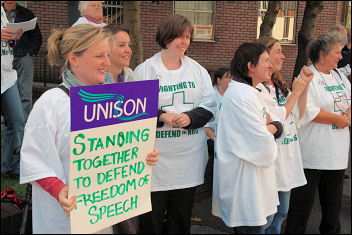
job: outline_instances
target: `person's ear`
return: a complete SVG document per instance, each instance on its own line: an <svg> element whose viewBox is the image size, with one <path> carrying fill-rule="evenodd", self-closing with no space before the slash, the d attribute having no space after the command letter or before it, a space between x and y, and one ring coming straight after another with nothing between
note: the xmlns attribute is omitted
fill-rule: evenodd
<svg viewBox="0 0 352 235"><path fill-rule="evenodd" d="M321 64L324 65L325 53L322 51L320 51L319 56L319 61L321 61Z"/></svg>
<svg viewBox="0 0 352 235"><path fill-rule="evenodd" d="M77 66L77 54L76 56L73 52L69 52L68 55L68 59L69 63L71 66L71 68Z"/></svg>
<svg viewBox="0 0 352 235"><path fill-rule="evenodd" d="M86 10L82 10L82 15L85 16L86 14Z"/></svg>
<svg viewBox="0 0 352 235"><path fill-rule="evenodd" d="M254 64L252 62L248 62L247 67L248 67L248 71L250 72L254 72L255 68Z"/></svg>

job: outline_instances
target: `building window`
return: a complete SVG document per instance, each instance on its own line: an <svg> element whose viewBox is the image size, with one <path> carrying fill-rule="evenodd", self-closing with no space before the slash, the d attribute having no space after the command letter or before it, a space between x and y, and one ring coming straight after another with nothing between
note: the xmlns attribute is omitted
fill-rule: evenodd
<svg viewBox="0 0 352 235"><path fill-rule="evenodd" d="M122 24L123 22L123 10L122 1L104 1L102 2L103 10L103 15L107 24L114 23L118 23Z"/></svg>
<svg viewBox="0 0 352 235"><path fill-rule="evenodd" d="M174 13L183 15L192 22L194 28L193 39L195 41L213 41L214 37L215 7L215 1L174 1Z"/></svg>
<svg viewBox="0 0 352 235"><path fill-rule="evenodd" d="M272 33L272 37L279 40L281 43L294 44L295 42L296 27L297 11L297 1L280 1L281 4L280 9L276 18L276 22L273 28ZM269 2L267 1L259 1L258 14L257 34L257 38L259 38L260 32L260 26L263 20L267 10Z"/></svg>

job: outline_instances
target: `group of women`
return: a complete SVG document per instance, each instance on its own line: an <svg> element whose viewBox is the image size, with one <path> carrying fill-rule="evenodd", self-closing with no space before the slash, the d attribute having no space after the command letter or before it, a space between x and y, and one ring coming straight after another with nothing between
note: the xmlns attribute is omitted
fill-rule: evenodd
<svg viewBox="0 0 352 235"><path fill-rule="evenodd" d="M294 80L291 92L279 73L284 59L279 41L271 39L242 44L237 50L231 63L231 77L226 73L225 92L220 88L221 104L217 104L214 90L207 70L185 54L192 40L193 26L184 16L175 14L166 17L157 27L156 41L162 50L138 66L134 72L128 68L131 53L129 31L120 25L110 25L103 28L85 24L77 25L65 30L55 30L48 39L48 56L50 64L60 66L62 70L63 87L51 89L43 94L35 104L26 124L21 154L21 183L31 183L33 187L33 233L70 233L69 212L77 205L75 196L68 198L70 128L69 97L64 90L72 86L91 85L153 79L159 79L159 86L176 85L173 89L159 91L157 131L190 130L177 138L157 138L154 151L146 156L147 163L153 166L151 190L152 211L139 216L140 233L189 233L195 188L204 182L204 171L208 159L205 125L216 118L213 136L215 141L213 204L213 214L220 217L237 233L280 233L280 227L289 210L286 232L295 232L307 222L315 191L319 189L323 211L322 232L339 232L338 213L341 205L343 173L347 165L348 156L350 116L350 84L344 76L333 71L340 57L341 45L334 39L334 35L325 35L315 39L310 48L310 57L314 65L302 68L300 77ZM111 233L112 229L108 228L102 232Z"/></svg>

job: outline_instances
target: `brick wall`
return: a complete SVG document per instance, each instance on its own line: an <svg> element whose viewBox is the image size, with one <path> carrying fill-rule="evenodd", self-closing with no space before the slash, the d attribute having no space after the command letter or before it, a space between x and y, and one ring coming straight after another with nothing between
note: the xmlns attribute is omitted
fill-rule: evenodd
<svg viewBox="0 0 352 235"><path fill-rule="evenodd" d="M211 73L221 67L229 65L234 53L240 44L251 41L256 40L257 16L258 5L257 1L216 1L215 34L215 42L193 42L187 51L187 55L194 59L211 72ZM144 55L144 59L149 58L161 49L155 42L155 36L157 27L161 20L166 16L173 13L173 1L161 1L157 2L147 1L141 1L141 24ZM27 6L38 18L38 23L42 33L43 39L42 52L46 51L46 44L52 28L68 28L68 5L66 1L27 1ZM343 20L341 16L344 12L344 6L345 2L341 1L324 1L324 8L318 17L315 32L315 37L330 27ZM282 71L283 76L290 84L297 53L297 44L291 45L283 45L283 51L286 57ZM298 1L298 7L296 37L296 44L303 17L305 5L305 1ZM41 71L37 65L36 73L45 73L41 65ZM53 71L54 75L58 71Z"/></svg>
<svg viewBox="0 0 352 235"><path fill-rule="evenodd" d="M255 41L256 37L258 6L257 1L216 1L215 32L215 42L192 42L186 54L198 62L212 73L219 68L225 66L229 67L235 51L241 43ZM166 16L173 13L173 5L171 1L162 1L156 3L141 1L141 19L144 59L149 58L160 50L155 40L156 29L161 20ZM315 37L317 36L341 20L340 14L342 13L341 7L344 3L340 0L337 5L335 1L324 1L323 10L318 17L316 23ZM282 45L286 58L281 73L290 85L298 49L297 44L292 45ZM299 1L298 4L296 42L297 43L298 33L301 27L305 6L305 1Z"/></svg>
<svg viewBox="0 0 352 235"><path fill-rule="evenodd" d="M41 31L43 39L43 43L40 51L46 51L46 46L47 40L50 34L52 29L57 28L68 28L68 5L66 1L27 1L27 8L33 11L34 15L38 17L38 21L37 21Z"/></svg>
<svg viewBox="0 0 352 235"><path fill-rule="evenodd" d="M46 51L47 53L47 40L53 28L68 28L68 6L67 1L27 1L26 7L31 10L38 19L37 21L43 38L42 45L39 54L33 58L34 60L34 81L43 81L44 79L48 82L53 82L57 83L60 82L58 78L60 74L58 67L50 67L47 62ZM34 94L35 98L43 92L43 89L37 88L39 87L34 87Z"/></svg>

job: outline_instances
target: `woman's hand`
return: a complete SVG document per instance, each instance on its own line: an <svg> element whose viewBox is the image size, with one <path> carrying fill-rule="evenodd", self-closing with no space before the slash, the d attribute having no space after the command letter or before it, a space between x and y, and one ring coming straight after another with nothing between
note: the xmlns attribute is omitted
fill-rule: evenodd
<svg viewBox="0 0 352 235"><path fill-rule="evenodd" d="M346 115L341 115L340 118L338 118L335 124L339 129L342 129L348 126L351 126L351 122Z"/></svg>
<svg viewBox="0 0 352 235"><path fill-rule="evenodd" d="M191 121L188 115L184 113L180 114L179 115L175 122L176 126L181 127L185 127L191 124Z"/></svg>
<svg viewBox="0 0 352 235"><path fill-rule="evenodd" d="M147 154L147 156L146 160L148 165L156 165L158 161L159 157L159 152L154 146L153 152Z"/></svg>
<svg viewBox="0 0 352 235"><path fill-rule="evenodd" d="M69 186L66 186L62 188L58 195L58 197L60 205L63 209L66 216L69 216L71 210L75 208L76 204L76 197L75 195L68 199L68 196Z"/></svg>
<svg viewBox="0 0 352 235"><path fill-rule="evenodd" d="M266 124L267 124L273 121L272 120L272 119L269 113L266 112Z"/></svg>
<svg viewBox="0 0 352 235"><path fill-rule="evenodd" d="M314 76L314 72L308 67L304 65L301 70L300 74L303 80L305 80L307 84L309 84L311 80L312 80Z"/></svg>
<svg viewBox="0 0 352 235"><path fill-rule="evenodd" d="M163 122L171 126L176 126L175 120L176 121L179 115L180 114L174 113L162 113L159 118L159 121Z"/></svg>
<svg viewBox="0 0 352 235"><path fill-rule="evenodd" d="M17 33L16 35L13 30L9 29L2 29L1 32L1 41L17 40L18 39L22 36L23 32L23 31L22 27Z"/></svg>
<svg viewBox="0 0 352 235"><path fill-rule="evenodd" d="M21 27L19 30L13 39L13 40L17 40L21 37L23 33L23 29Z"/></svg>
<svg viewBox="0 0 352 235"><path fill-rule="evenodd" d="M306 83L305 79L301 78L295 78L292 85L292 94L297 94L295 95L300 96L304 90L306 86L307 82Z"/></svg>

